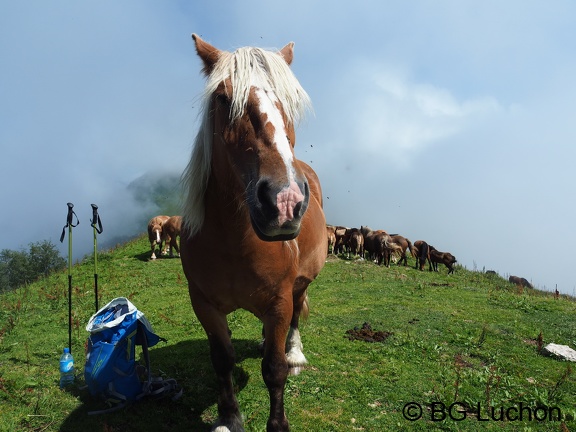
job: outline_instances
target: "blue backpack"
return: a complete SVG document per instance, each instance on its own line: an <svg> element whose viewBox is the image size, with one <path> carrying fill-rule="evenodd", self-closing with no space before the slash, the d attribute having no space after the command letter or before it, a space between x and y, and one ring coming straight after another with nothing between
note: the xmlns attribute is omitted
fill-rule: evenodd
<svg viewBox="0 0 576 432"><path fill-rule="evenodd" d="M150 324L144 315L127 298L121 297L113 300L91 317L86 328L90 333L88 340L86 362L84 370L85 381L92 396L105 401L111 408L88 413L95 414L114 411L146 396L164 396L173 392L173 399L177 399L182 391L173 379L152 378L150 370L148 348L157 344L161 338L154 333ZM141 345L146 367L137 364L135 356L136 345Z"/></svg>

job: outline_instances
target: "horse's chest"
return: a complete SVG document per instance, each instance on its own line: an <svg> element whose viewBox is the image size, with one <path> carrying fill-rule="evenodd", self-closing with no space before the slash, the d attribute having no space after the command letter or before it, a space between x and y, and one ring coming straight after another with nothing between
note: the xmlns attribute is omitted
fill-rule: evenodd
<svg viewBox="0 0 576 432"><path fill-rule="evenodd" d="M283 289L288 286L292 286L297 276L296 267L287 254L278 252L275 247L263 247L257 250L240 248L229 250L223 250L209 246L200 247L200 243L190 244L192 252L188 262L189 276L194 285L215 303L219 309L228 312L240 308L248 309L257 315L261 312L259 304L265 305ZM248 298L252 307L248 308L245 303Z"/></svg>

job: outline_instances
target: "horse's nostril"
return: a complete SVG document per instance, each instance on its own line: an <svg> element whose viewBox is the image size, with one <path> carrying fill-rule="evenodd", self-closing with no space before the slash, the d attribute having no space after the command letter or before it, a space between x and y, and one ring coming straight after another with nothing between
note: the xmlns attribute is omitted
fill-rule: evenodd
<svg viewBox="0 0 576 432"><path fill-rule="evenodd" d="M263 214L267 217L272 218L277 215L276 204L276 196L273 192L270 182L266 180L263 180L258 183L256 192L257 204Z"/></svg>
<svg viewBox="0 0 576 432"><path fill-rule="evenodd" d="M293 212L294 216L299 218L300 217L302 216L303 202L303 200L295 205Z"/></svg>
<svg viewBox="0 0 576 432"><path fill-rule="evenodd" d="M269 188L268 182L262 181L258 183L257 192L257 197L260 204L264 203L269 200L270 190L270 186Z"/></svg>

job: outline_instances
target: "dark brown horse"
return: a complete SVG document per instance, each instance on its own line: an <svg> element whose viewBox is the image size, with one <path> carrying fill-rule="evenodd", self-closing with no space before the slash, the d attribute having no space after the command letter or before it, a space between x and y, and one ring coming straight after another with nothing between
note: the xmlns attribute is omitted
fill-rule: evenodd
<svg viewBox="0 0 576 432"><path fill-rule="evenodd" d="M521 286L529 288L533 288L531 284L528 281L528 280L522 277L514 276L510 276L509 278L509 282L519 286Z"/></svg>
<svg viewBox="0 0 576 432"><path fill-rule="evenodd" d="M288 44L277 53L249 47L240 48L232 53L221 51L193 34L197 52L203 63L207 80L201 125L195 141L191 159L183 177L187 195L184 208L181 241L181 256L193 308L207 335L213 364L220 385L218 430L243 431L242 418L233 385L234 352L226 317L228 313L240 308L250 311L263 322L265 339L261 373L269 392L270 409L267 431L288 431L289 425L284 410L284 389L289 369L306 364L298 327L300 315L307 311L307 287L319 273L326 260L326 224L322 206L320 183L314 171L294 156L295 125L310 106L309 98L289 68L293 58L293 43Z"/></svg>
<svg viewBox="0 0 576 432"><path fill-rule="evenodd" d="M352 228L346 231L346 236L348 237L347 241L348 249L348 254L350 258L350 253L353 257L358 256L363 258L364 254L364 238L362 234L358 228Z"/></svg>
<svg viewBox="0 0 576 432"><path fill-rule="evenodd" d="M438 264L444 264L448 269L448 274L454 273L454 265L457 261L455 257L451 253L447 252L441 252L434 248L433 246L429 245L429 253L431 268L430 270L438 271Z"/></svg>
<svg viewBox="0 0 576 432"><path fill-rule="evenodd" d="M364 250L369 254L369 259L374 260L380 265L384 264L386 267L390 267L390 258L392 253L398 250L398 247L392 243L391 238L385 230L376 230L374 231L370 228L366 226L361 226L360 231L364 238Z"/></svg>
<svg viewBox="0 0 576 432"><path fill-rule="evenodd" d="M430 259L430 253L429 246L424 240L418 240L414 242L412 250L412 254L416 259L415 269L424 270L424 266L427 260L428 262L430 271L432 271L432 265Z"/></svg>

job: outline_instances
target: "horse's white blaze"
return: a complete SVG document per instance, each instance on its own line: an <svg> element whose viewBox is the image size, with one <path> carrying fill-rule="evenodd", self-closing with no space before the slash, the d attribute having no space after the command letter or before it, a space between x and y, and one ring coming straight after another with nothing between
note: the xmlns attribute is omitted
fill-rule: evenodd
<svg viewBox="0 0 576 432"><path fill-rule="evenodd" d="M301 366L305 365L307 361L302 351L303 349L303 345L301 341L299 330L296 328L291 327L287 338L286 347L286 357L289 367Z"/></svg>
<svg viewBox="0 0 576 432"><path fill-rule="evenodd" d="M255 89L255 92L261 105L259 105L261 113L266 115L269 123L271 123L274 129L274 136L273 141L285 165L289 182L292 182L294 178L293 156L288 138L286 134L284 122L283 118L277 104L278 100L274 94L265 91L259 88Z"/></svg>
<svg viewBox="0 0 576 432"><path fill-rule="evenodd" d="M284 163L288 180L288 186L283 189L277 194L278 219L278 223L281 227L286 221L292 221L294 218L294 210L297 204L304 200L304 195L295 181L295 177L294 158L289 140L286 134L284 121L278 105L278 100L275 94L256 87L255 93L259 101L260 112L265 115L268 123L271 124L274 130L273 142Z"/></svg>
<svg viewBox="0 0 576 432"><path fill-rule="evenodd" d="M159 245L161 241L161 239L160 230L156 230L155 233L156 231L156 241Z"/></svg>

